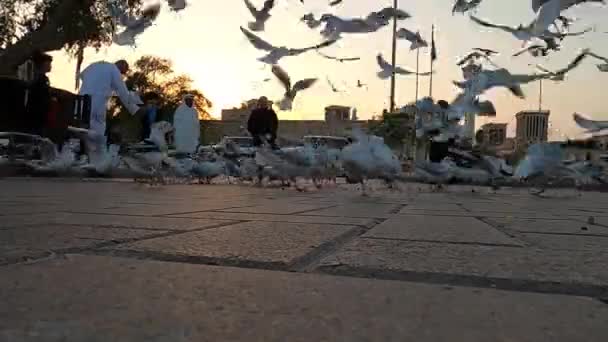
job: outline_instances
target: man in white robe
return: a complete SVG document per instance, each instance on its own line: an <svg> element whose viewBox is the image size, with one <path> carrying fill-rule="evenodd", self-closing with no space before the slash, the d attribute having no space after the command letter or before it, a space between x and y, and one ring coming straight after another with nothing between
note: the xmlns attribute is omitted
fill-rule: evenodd
<svg viewBox="0 0 608 342"><path fill-rule="evenodd" d="M131 114L135 114L139 108L140 100L132 95L129 91L122 77L128 72L129 66L126 61L120 60L115 63L111 63L103 61L93 63L81 72L80 77L82 81L79 95L90 95L91 99L91 105L90 130L101 136L105 135L106 129L106 114L108 101L114 92L118 95L119 99Z"/></svg>
<svg viewBox="0 0 608 342"><path fill-rule="evenodd" d="M189 154L195 153L200 141L200 125L198 113L194 107L194 100L192 95L184 95L184 102L176 110L173 117L174 137L175 152Z"/></svg>

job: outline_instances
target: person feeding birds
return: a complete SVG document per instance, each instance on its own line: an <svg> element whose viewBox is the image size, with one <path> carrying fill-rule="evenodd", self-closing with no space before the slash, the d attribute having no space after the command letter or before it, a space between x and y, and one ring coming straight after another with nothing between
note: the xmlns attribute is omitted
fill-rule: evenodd
<svg viewBox="0 0 608 342"><path fill-rule="evenodd" d="M117 94L121 102L132 115L136 113L139 109L139 99L134 98L130 93L122 77L128 73L129 69L128 63L124 60L120 60L115 63L111 63L103 61L96 62L91 64L81 72L80 76L82 83L79 93L81 95L89 95L91 99L91 105L90 130L101 136L105 136L106 128L106 113L108 101L114 92Z"/></svg>
<svg viewBox="0 0 608 342"><path fill-rule="evenodd" d="M248 130L253 138L254 146L258 146L262 145L262 138L266 139L274 148L277 135L278 125L278 119L277 115L272 108L267 98L263 96L258 99L257 108L252 111L248 120Z"/></svg>

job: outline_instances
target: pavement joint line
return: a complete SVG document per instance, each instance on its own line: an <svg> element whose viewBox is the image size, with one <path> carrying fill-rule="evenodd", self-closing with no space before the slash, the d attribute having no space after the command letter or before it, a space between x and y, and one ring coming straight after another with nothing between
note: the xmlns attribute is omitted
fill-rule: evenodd
<svg viewBox="0 0 608 342"><path fill-rule="evenodd" d="M400 213L400 211L407 207L407 204L397 204L390 210L389 211L390 214L396 214Z"/></svg>
<svg viewBox="0 0 608 342"><path fill-rule="evenodd" d="M49 252L52 254L70 254L83 253L89 250L97 250L108 247L142 241L179 235L203 230L220 228L242 223L249 221L238 220L234 220L215 225L189 230L175 230L154 234L146 235L142 237L133 238L113 239L109 240L105 239L99 243L84 247L70 247L55 249L50 249L44 252L40 252L29 255L25 255L6 258L6 261L0 261L0 266L20 263L24 260L34 260L48 257ZM136 228L132 228L133 230L137 230Z"/></svg>
<svg viewBox="0 0 608 342"><path fill-rule="evenodd" d="M586 297L608 301L608 286L583 283L568 283L552 281L504 278L434 272L428 272L397 270L379 269L367 267L354 267L346 265L332 265L318 267L314 273L350 277L372 279L400 281L429 284L482 288L518 292L538 293Z"/></svg>
<svg viewBox="0 0 608 342"><path fill-rule="evenodd" d="M368 225L359 225L355 226L351 229L335 238L323 243L318 247L291 262L289 266L289 270L295 272L311 272L318 267L319 263L326 257L335 253L341 248L358 237L359 237L388 219L379 219Z"/></svg>
<svg viewBox="0 0 608 342"><path fill-rule="evenodd" d="M182 212L165 214L154 215L151 217L170 217L176 215L183 215L199 213L210 212L225 210L233 209L246 208L253 207L256 205L246 205L244 206L237 206L222 208L210 209L206 210L202 210L186 212Z"/></svg>
<svg viewBox="0 0 608 342"><path fill-rule="evenodd" d="M157 261L214 266L242 268L263 270L288 271L288 265L282 262L264 261L258 261L228 257L193 256L191 255L167 253L156 251L120 250L111 249L101 250L86 250L70 254L77 254L128 258L140 260Z"/></svg>
<svg viewBox="0 0 608 342"><path fill-rule="evenodd" d="M191 231L188 229L160 228L141 227L135 226L106 225L102 224L91 224L71 223L53 222L48 223L35 223L27 227L37 227L43 228L47 226L61 226L78 227L82 227L98 229L128 229L137 230L160 231L175 231L173 232ZM21 226L22 227L8 228L6 229L17 229L25 227ZM204 227L191 228L194 229L199 229ZM234 222L234 220L223 220L226 221L230 221Z"/></svg>
<svg viewBox="0 0 608 342"><path fill-rule="evenodd" d="M246 222L256 222L279 223L302 224L317 224L328 225L343 226L347 226L351 227L357 224L347 223L325 222L304 222L298 221L280 220L257 219L253 218L248 218ZM203 217L205 218L198 217L178 216L173 217L176 218L192 219L196 219L203 220L201 219L217 220L233 220L231 219L225 219L210 217ZM305 215L288 215L291 216L296 216L311 217ZM278 215L276 214L259 214L262 215Z"/></svg>
<svg viewBox="0 0 608 342"><path fill-rule="evenodd" d="M526 234L541 235L562 236L574 236L589 237L608 238L608 235L597 234L587 233L571 233L553 232L549 232L529 231L518 231L521 233Z"/></svg>
<svg viewBox="0 0 608 342"><path fill-rule="evenodd" d="M316 211L320 210L324 210L334 208L339 206L341 206L337 204L335 205L331 205L326 207L322 207L300 211L287 214L288 215L298 215Z"/></svg>
<svg viewBox="0 0 608 342"><path fill-rule="evenodd" d="M462 241L449 241L441 240L419 239L391 238L386 237L382 237L366 236L361 239L380 240L399 241L408 242L440 244L461 245L467 245L483 247L498 247L519 248L523 248L523 245L511 244L489 243L478 242Z"/></svg>
<svg viewBox="0 0 608 342"><path fill-rule="evenodd" d="M517 242L521 244L521 247L528 246L529 248L530 244L525 241L525 239L521 233L515 230L507 228L499 224L495 224L487 218L480 216L474 216L474 218L483 223L489 226L499 232L513 239L517 240Z"/></svg>

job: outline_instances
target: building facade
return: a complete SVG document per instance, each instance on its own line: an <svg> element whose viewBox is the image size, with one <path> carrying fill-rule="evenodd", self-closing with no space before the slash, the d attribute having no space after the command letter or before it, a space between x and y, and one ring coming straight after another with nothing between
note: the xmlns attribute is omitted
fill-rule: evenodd
<svg viewBox="0 0 608 342"><path fill-rule="evenodd" d="M489 123L481 126L482 136L482 145L487 146L499 146L505 144L507 136L507 123Z"/></svg>
<svg viewBox="0 0 608 342"><path fill-rule="evenodd" d="M329 122L332 121L347 121L351 119L350 117L351 107L335 105L325 107L325 121Z"/></svg>
<svg viewBox="0 0 608 342"><path fill-rule="evenodd" d="M544 111L522 111L516 114L516 140L517 148L524 148L532 144L544 142L548 142L548 129L550 110Z"/></svg>

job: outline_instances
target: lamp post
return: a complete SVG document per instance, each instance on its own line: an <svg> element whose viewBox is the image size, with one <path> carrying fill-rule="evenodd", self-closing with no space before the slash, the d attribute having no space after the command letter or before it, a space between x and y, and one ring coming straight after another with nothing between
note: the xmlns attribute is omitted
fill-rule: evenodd
<svg viewBox="0 0 608 342"><path fill-rule="evenodd" d="M392 58L391 62L394 71L396 64L396 45L397 41L396 37L397 27L397 19L395 14L393 18L392 46ZM396 82L395 73L393 70L391 77L390 103L390 113L393 113L395 109L395 90ZM393 0L393 8L396 14L398 6L398 0Z"/></svg>

